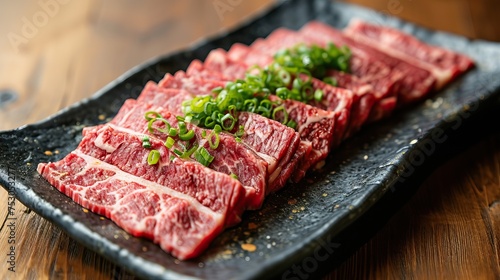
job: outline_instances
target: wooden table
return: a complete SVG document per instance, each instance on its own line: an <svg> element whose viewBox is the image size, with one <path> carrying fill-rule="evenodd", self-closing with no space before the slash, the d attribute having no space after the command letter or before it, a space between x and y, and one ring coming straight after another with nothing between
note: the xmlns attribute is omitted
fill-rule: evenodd
<svg viewBox="0 0 500 280"><path fill-rule="evenodd" d="M76 1L49 0L45 1L10 1L2 4L0 34L0 130L10 129L40 120L90 95L130 68L152 57L185 47L200 38L234 25L269 4L271 0L249 1L149 1L138 5L133 1ZM445 278L500 278L500 135L488 137L436 170L419 189L416 195L373 237L342 264L331 272L326 278ZM0 279L111 279L133 279L130 274L75 242L61 230L25 207L17 207L15 214L17 218L16 239L19 247L16 273L9 272L5 257L8 250L7 231L4 227L0 232ZM474 32L474 23L455 18L456 22L468 27L463 34L473 37L482 35ZM396 14L413 19L408 4L417 7L415 1L396 1L407 9ZM0 206L7 203L7 193L0 189ZM389 2L382 0L371 5L380 10ZM7 214L6 207L0 207L0 220L4 220ZM500 32L483 35L492 39L500 39ZM226 3L225 10L216 10L214 4ZM448 28L435 23L434 27Z"/></svg>

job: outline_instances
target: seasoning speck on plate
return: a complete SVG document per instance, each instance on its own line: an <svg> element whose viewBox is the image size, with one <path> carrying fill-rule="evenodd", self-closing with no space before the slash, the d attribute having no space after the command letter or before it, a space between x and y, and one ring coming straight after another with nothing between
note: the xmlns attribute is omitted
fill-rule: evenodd
<svg viewBox="0 0 500 280"><path fill-rule="evenodd" d="M253 252L257 249L256 245L248 243L245 243L241 245L241 248L246 251L251 252Z"/></svg>
<svg viewBox="0 0 500 280"><path fill-rule="evenodd" d="M251 221L248 225L248 229L251 230L256 229L258 227L257 224L256 224L252 222Z"/></svg>

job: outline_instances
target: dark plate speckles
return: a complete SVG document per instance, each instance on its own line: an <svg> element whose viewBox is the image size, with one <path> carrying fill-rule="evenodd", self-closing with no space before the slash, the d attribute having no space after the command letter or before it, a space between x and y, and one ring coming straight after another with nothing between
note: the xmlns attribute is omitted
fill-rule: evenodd
<svg viewBox="0 0 500 280"><path fill-rule="evenodd" d="M270 277L293 276L288 268L295 263L299 263L321 246L326 253L332 255L340 245L332 241L337 234L365 215L380 198L394 190L396 183L411 179L413 173L429 165L426 159L442 147L444 142L479 115L499 108L500 74L500 44L469 40L460 37L424 29L398 19L385 16L359 7L329 1L295 1L284 2L234 31L206 41L185 51L158 58L136 67L103 89L91 98L74 105L39 123L0 133L0 182L5 188L15 192L18 199L40 215L56 224L84 245L143 278L191 278L218 279L249 278L260 279ZM165 73L183 69L195 58L202 59L214 48L228 48L235 42L251 43L254 39L265 36L278 27L298 28L310 20L318 19L340 28L344 27L353 16L395 27L413 34L429 43L440 45L469 55L476 61L477 67L441 92L433 95L428 100L396 113L391 119L367 127L331 154L322 172L310 175L300 184L287 186L284 190L270 196L261 210L246 213L241 224L224 232L199 259L181 263L149 241L132 237L108 220L88 212L52 187L37 174L36 167L39 162L57 161L77 146L84 126L105 122L116 113L126 98L136 98L148 80L160 80Z"/></svg>

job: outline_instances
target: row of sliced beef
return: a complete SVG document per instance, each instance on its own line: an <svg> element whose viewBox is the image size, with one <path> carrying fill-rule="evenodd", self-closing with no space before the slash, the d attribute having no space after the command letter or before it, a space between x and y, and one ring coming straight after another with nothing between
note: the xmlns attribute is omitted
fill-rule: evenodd
<svg viewBox="0 0 500 280"><path fill-rule="evenodd" d="M38 171L49 183L81 205L96 213L107 217L134 236L149 238L177 258L184 260L198 256L207 248L212 240L226 228L237 224L245 210L259 209L268 195L282 188L289 182L300 182L309 171L322 167L330 151L367 124L389 116L396 109L424 98L430 93L442 88L474 66L472 60L463 55L424 43L412 36L393 29L355 20L343 31L320 22L310 22L297 31L281 28L247 46L236 42L228 51L220 49L213 50L204 61L194 60L186 71L168 74L158 83L148 82L139 98L127 100L113 120L105 124L84 129L83 138L77 149L58 162L39 164ZM324 95L321 101L312 101L308 104L293 100L281 100L276 96L270 97L274 101L280 102L297 125L294 129L255 113L239 112L234 131L220 133L220 144L212 149L206 135L212 131L187 123L188 129L195 131L194 141L214 157L208 168L197 162L193 155L181 157L172 150L186 148L177 143L170 149L164 145L167 134L162 129L150 131L144 116L149 111L157 112L173 126L177 125L182 102L201 95L213 95L213 89L224 86L229 81L244 78L251 65L267 66L272 62L274 53L282 49L300 44L325 46L329 43L348 47L352 53L348 73L331 69L328 73L338 84L333 86L318 79L312 79L313 88L322 90ZM152 166L147 163L149 150L143 147L144 136L148 136L151 148L160 152L160 161ZM233 134L241 125L244 133L236 140ZM156 125L161 128L166 125L159 121ZM303 81L309 77L299 76Z"/></svg>

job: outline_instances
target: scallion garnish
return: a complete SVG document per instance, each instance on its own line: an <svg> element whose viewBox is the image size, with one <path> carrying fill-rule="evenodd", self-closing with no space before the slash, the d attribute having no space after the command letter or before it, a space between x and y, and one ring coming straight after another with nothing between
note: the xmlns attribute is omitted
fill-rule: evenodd
<svg viewBox="0 0 500 280"><path fill-rule="evenodd" d="M171 137L170 136L168 137L167 138L165 142L165 146L169 149L171 149L175 143L175 140Z"/></svg>
<svg viewBox="0 0 500 280"><path fill-rule="evenodd" d="M157 164L161 156L159 151L157 150L151 150L149 153L147 161L149 165L153 165Z"/></svg>
<svg viewBox="0 0 500 280"><path fill-rule="evenodd" d="M290 119L286 125L291 128L294 129L296 129L297 123L295 121L291 120Z"/></svg>
<svg viewBox="0 0 500 280"><path fill-rule="evenodd" d="M149 121L152 119L159 118L163 117L157 112L153 111L149 111L145 113L145 118L148 122ZM151 116L152 115L154 116Z"/></svg>
<svg viewBox="0 0 500 280"><path fill-rule="evenodd" d="M237 133L233 134L237 137L242 137L244 134L244 127L245 126L241 125L238 127L238 131L235 132Z"/></svg>
<svg viewBox="0 0 500 280"><path fill-rule="evenodd" d="M185 120L211 129L218 124L226 131L232 131L237 121L237 111L244 111L256 113L270 118L283 111L280 107L277 112L273 111L281 105L269 100L269 95L273 93L282 99L292 99L304 102L315 101L320 101L325 94L320 90L314 90L312 83L312 76L333 83L334 79L325 78L329 69L334 69L348 72L351 53L347 47L339 48L331 44L326 47L299 45L293 48L283 50L274 55L274 61L267 67L263 68L256 66L251 67L248 71L245 79L228 82L224 88L217 88L213 90L216 96L198 96L182 103L182 109L185 115ZM288 118L283 118L286 124Z"/></svg>
<svg viewBox="0 0 500 280"><path fill-rule="evenodd" d="M171 127L169 130L168 135L173 137L177 136L178 132L179 131L175 128Z"/></svg>
<svg viewBox="0 0 500 280"><path fill-rule="evenodd" d="M209 145L211 149L217 149L219 145L220 141L220 138L219 133L217 133L214 129L208 136L207 138Z"/></svg>
<svg viewBox="0 0 500 280"><path fill-rule="evenodd" d="M333 77L324 77L323 79L323 83L324 82L333 86L337 86L337 80Z"/></svg>
<svg viewBox="0 0 500 280"><path fill-rule="evenodd" d="M329 44L324 48L315 45L307 46L303 44L300 44L294 47L280 51L274 56L274 61L285 68L291 68L298 69L309 72L314 77L321 79L325 77L328 69L333 69L345 72L349 72L349 62L351 55L351 51L346 47L338 47L333 44Z"/></svg>
<svg viewBox="0 0 500 280"><path fill-rule="evenodd" d="M179 133L182 134L188 133L187 132L187 127L185 122L179 122L178 125L179 129Z"/></svg>
<svg viewBox="0 0 500 280"><path fill-rule="evenodd" d="M289 115L284 106L280 105L274 109L272 115L272 119L280 122L285 125L288 123L288 119Z"/></svg>
<svg viewBox="0 0 500 280"><path fill-rule="evenodd" d="M208 166L213 161L214 157L203 147L199 147L195 152L194 155L197 161L205 166Z"/></svg>
<svg viewBox="0 0 500 280"><path fill-rule="evenodd" d="M160 132L168 135L164 145L171 150L175 145L181 149L174 149L174 153L183 158L194 156L198 161L206 166L210 164L214 157L203 147L199 147L196 142L191 141L195 136L195 131L187 129L187 122L213 130L207 135L206 131L201 132L201 136L207 139L211 149L217 149L220 142L219 132L226 131L234 133L236 141L240 142L244 132L243 126L239 126L236 132L234 132L238 119L238 112L243 111L257 113L280 122L296 130L297 123L289 117L288 113L281 101L271 101L270 94L275 94L282 99L292 99L304 102L315 101L320 102L324 97L324 91L320 89L314 89L312 82L312 76L332 85L336 85L337 81L332 77L327 76L328 70L333 69L345 72L349 71L350 50L346 47L339 48L330 43L326 48L315 46L298 45L293 48L282 50L275 55L273 63L266 67L253 66L248 70L244 79L228 82L225 86L213 89L214 95L197 96L192 99L182 102L182 110L185 116L177 116L178 128L175 128L157 112L149 111L145 113L145 118L148 122L148 129L150 133ZM158 162L160 156L158 151L152 150L148 157L148 164L154 164ZM151 148L149 138L143 138L143 144L144 148ZM173 136L187 143L176 142ZM156 122L164 123L158 127L154 126ZM192 144L191 148L187 148Z"/></svg>
<svg viewBox="0 0 500 280"><path fill-rule="evenodd" d="M183 152L177 149L173 149L175 150L173 152L179 156L182 156Z"/></svg>
<svg viewBox="0 0 500 280"><path fill-rule="evenodd" d="M148 122L148 130L150 133L154 133L155 131L155 130L162 133L168 134L171 127L170 123L165 119L160 117L156 118L151 118ZM153 127L153 124L158 121L163 123L165 127L166 128Z"/></svg>
<svg viewBox="0 0 500 280"><path fill-rule="evenodd" d="M148 136L144 136L142 139L142 146L147 149L150 149L151 147L150 140Z"/></svg>
<svg viewBox="0 0 500 280"><path fill-rule="evenodd" d="M192 130L190 130L188 131L183 134L179 134L179 138L184 141L188 141L192 139L195 135L194 131Z"/></svg>
<svg viewBox="0 0 500 280"><path fill-rule="evenodd" d="M320 101L322 100L324 94L323 90L319 89L315 89L317 90L314 93L314 99L319 102Z"/></svg>
<svg viewBox="0 0 500 280"><path fill-rule="evenodd" d="M194 143L192 147L184 152L181 156L181 158L187 158L191 157L192 154L197 150L198 146L198 144Z"/></svg>
<svg viewBox="0 0 500 280"><path fill-rule="evenodd" d="M220 126L226 131L231 131L234 127L237 121L235 117L232 114L228 113L227 112L220 120Z"/></svg>
<svg viewBox="0 0 500 280"><path fill-rule="evenodd" d="M213 131L214 129L215 133L219 133L222 132L222 127L221 126L217 124L216 126L215 124Z"/></svg>

